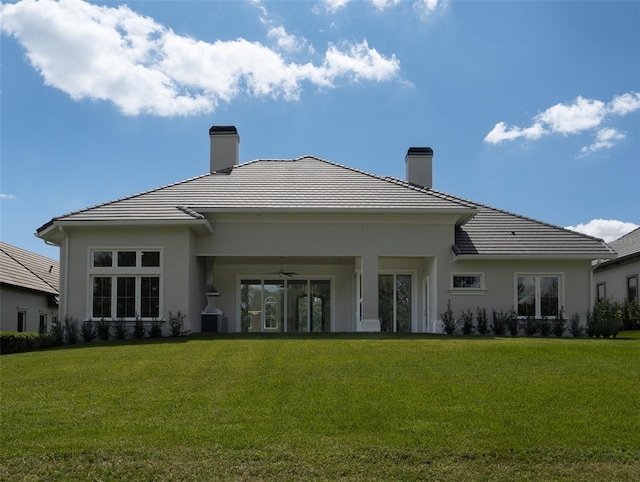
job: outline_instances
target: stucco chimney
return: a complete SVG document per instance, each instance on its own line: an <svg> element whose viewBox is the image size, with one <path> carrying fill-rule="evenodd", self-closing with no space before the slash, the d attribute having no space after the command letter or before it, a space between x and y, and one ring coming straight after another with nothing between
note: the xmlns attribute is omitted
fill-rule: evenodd
<svg viewBox="0 0 640 482"><path fill-rule="evenodd" d="M210 139L210 172L213 173L233 166L238 164L238 148L240 140L235 126L212 126L209 131Z"/></svg>
<svg viewBox="0 0 640 482"><path fill-rule="evenodd" d="M405 158L406 166L406 180L411 183L428 188L432 188L432 168L433 150L429 147L410 147Z"/></svg>

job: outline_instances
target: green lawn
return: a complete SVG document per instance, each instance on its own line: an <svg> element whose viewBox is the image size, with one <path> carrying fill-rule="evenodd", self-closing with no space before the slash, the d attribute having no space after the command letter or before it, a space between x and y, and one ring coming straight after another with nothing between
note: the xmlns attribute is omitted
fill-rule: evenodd
<svg viewBox="0 0 640 482"><path fill-rule="evenodd" d="M613 340L404 336L248 337L188 338L98 343L88 346L1 356L0 478L4 480L277 480L321 479L362 480L640 480L640 339L635 335Z"/></svg>

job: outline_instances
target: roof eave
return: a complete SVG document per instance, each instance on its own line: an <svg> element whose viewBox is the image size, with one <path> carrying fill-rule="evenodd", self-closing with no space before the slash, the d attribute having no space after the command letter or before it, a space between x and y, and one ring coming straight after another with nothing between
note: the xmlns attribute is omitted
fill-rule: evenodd
<svg viewBox="0 0 640 482"><path fill-rule="evenodd" d="M134 219L73 220L65 219L55 220L46 224L36 232L36 236L46 241L56 239L52 234L59 231L60 228L71 227L99 227L122 226L134 227L137 226L187 226L207 234L214 234L214 229L209 222L205 218L197 219L178 220L160 219L138 219Z"/></svg>
<svg viewBox="0 0 640 482"><path fill-rule="evenodd" d="M502 253L480 254L457 254L453 252L453 261L482 260L585 260L592 261L595 259L611 259L613 255L609 255L600 253L575 253L571 254L555 253Z"/></svg>

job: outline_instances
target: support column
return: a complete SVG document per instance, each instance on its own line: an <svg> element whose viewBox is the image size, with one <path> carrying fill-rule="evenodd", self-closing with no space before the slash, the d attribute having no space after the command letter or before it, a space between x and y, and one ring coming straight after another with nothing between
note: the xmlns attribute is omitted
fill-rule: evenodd
<svg viewBox="0 0 640 482"><path fill-rule="evenodd" d="M377 255L363 255L361 259L362 277L362 319L360 323L360 331L367 332L380 332L380 323L378 313L378 300L379 296L378 289L378 259Z"/></svg>

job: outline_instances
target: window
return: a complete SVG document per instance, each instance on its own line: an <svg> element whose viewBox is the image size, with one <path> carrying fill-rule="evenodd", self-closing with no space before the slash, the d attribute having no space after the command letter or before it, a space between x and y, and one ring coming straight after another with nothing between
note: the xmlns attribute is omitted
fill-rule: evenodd
<svg viewBox="0 0 640 482"><path fill-rule="evenodd" d="M475 289L479 290L484 288L484 278L482 274L468 274L452 274L451 283L451 289L461 289L468 290Z"/></svg>
<svg viewBox="0 0 640 482"><path fill-rule="evenodd" d="M22 332L26 331L26 311L22 310L18 310L17 315L17 327L16 331L18 332Z"/></svg>
<svg viewBox="0 0 640 482"><path fill-rule="evenodd" d="M638 299L638 275L635 275L627 277L627 301L633 301Z"/></svg>
<svg viewBox="0 0 640 482"><path fill-rule="evenodd" d="M138 316L148 319L160 317L161 312L160 279L161 273L160 250L130 250L92 250L91 255L90 282L91 290L90 313L92 319L113 318L132 319Z"/></svg>
<svg viewBox="0 0 640 482"><path fill-rule="evenodd" d="M47 314L45 313L40 313L39 316L39 334L43 334L47 333Z"/></svg>
<svg viewBox="0 0 640 482"><path fill-rule="evenodd" d="M603 282L602 283L598 283L596 286L596 300L598 301L602 301L606 300L606 284L607 283Z"/></svg>
<svg viewBox="0 0 640 482"><path fill-rule="evenodd" d="M517 314L521 317L531 317L540 318L557 316L561 307L560 292L560 275L516 275Z"/></svg>

